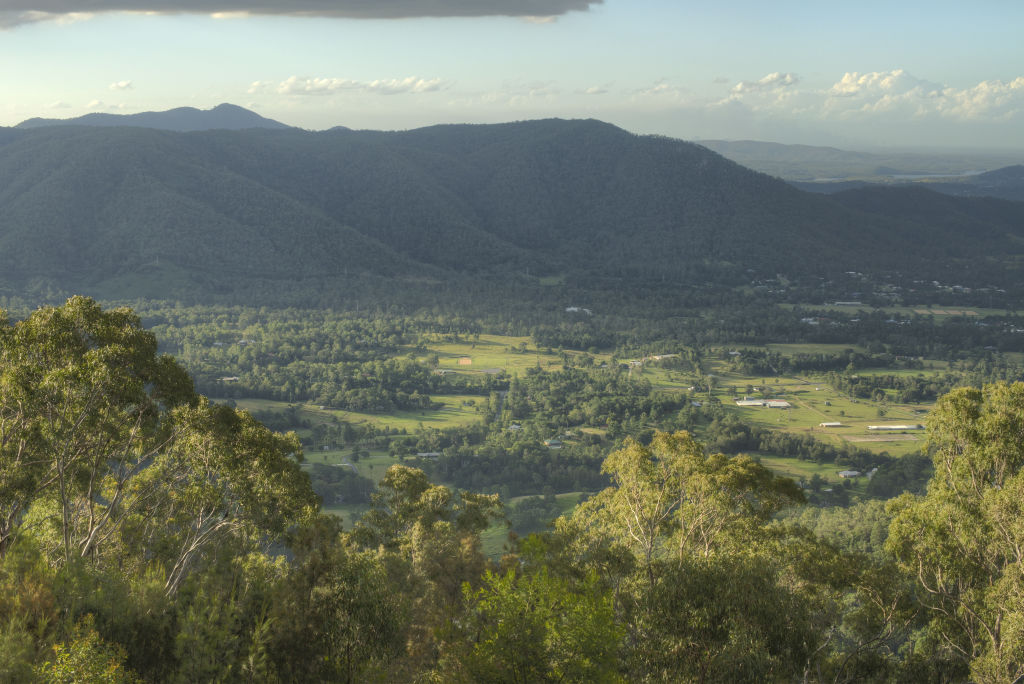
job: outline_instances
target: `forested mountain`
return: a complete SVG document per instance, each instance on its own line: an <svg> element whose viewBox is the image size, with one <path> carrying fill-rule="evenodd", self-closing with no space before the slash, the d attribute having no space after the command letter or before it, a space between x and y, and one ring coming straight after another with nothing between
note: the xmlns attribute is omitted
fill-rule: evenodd
<svg viewBox="0 0 1024 684"><path fill-rule="evenodd" d="M845 271L895 272L967 282L983 260L985 285L1019 281L1013 257L1024 253L1024 205L953 200L936 223L929 194L896 206L804 193L777 179L745 169L700 146L668 138L637 136L599 121L547 120L496 125L448 125L403 132L270 130L174 132L135 127L59 127L0 130L0 284L14 291L43 287L118 295L176 296L247 290L255 280L281 291L342 290L356 278L386 278L398 282L463 282L466 275L497 279L558 276L570 283L596 288L722 283L741 285L759 277L822 278Z"/></svg>
<svg viewBox="0 0 1024 684"><path fill-rule="evenodd" d="M238 130L255 128L274 129L288 129L287 125L261 116L249 110L232 104L224 103L208 110L201 110L191 107L182 107L160 112L144 112L124 115L104 113L92 113L69 119L57 119L33 118L19 123L16 128L34 128L50 126L83 126L114 127L129 126L178 131L192 131L217 129Z"/></svg>

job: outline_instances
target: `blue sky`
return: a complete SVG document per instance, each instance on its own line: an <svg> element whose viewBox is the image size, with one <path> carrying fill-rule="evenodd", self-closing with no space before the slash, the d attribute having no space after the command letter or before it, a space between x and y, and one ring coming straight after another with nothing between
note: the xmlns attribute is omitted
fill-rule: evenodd
<svg viewBox="0 0 1024 684"><path fill-rule="evenodd" d="M129 113L187 105L203 108L230 101L292 125L315 129L341 125L357 128L396 129L451 122L492 122L547 117L595 117L638 132L692 139L753 139L857 148L916 147L1024 149L1024 3L1014 0L839 3L797 0L704 2L645 0L226 0L215 5L188 0L91 0L88 5L59 0L0 0L0 126L37 116L64 118L96 111ZM163 13L123 12L141 6L167 10ZM350 18L368 12L389 18ZM540 8L553 16L528 15ZM447 16L476 12L491 16ZM297 7L308 16L290 16ZM90 15L74 11L87 5Z"/></svg>

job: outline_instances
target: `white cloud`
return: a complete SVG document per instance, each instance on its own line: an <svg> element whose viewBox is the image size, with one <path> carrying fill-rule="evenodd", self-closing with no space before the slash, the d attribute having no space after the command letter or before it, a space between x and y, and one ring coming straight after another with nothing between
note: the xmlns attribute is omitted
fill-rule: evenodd
<svg viewBox="0 0 1024 684"><path fill-rule="evenodd" d="M985 81L966 88L956 88L917 77L901 69L877 72L848 72L825 89L806 87L795 74L773 72L756 81L742 81L732 88L727 98L711 104L711 108L719 108L727 104L765 115L823 121L875 121L882 124L931 119L956 120L992 120L1013 118L1024 113L1024 75L1011 81Z"/></svg>
<svg viewBox="0 0 1024 684"><path fill-rule="evenodd" d="M789 73L773 72L756 81L742 81L732 88L732 92L738 94L753 92L775 91L784 88L790 87L799 83L799 79L796 75Z"/></svg>
<svg viewBox="0 0 1024 684"><path fill-rule="evenodd" d="M46 105L46 109L67 109L72 107L69 103L62 101L56 101Z"/></svg>
<svg viewBox="0 0 1024 684"><path fill-rule="evenodd" d="M97 109L102 108L105 106L103 101L96 99L94 99L85 105L87 109Z"/></svg>
<svg viewBox="0 0 1024 684"><path fill-rule="evenodd" d="M667 101L677 101L682 100L687 92L684 88L673 84L664 79L661 79L650 86L634 91L634 101L638 98L652 98Z"/></svg>
<svg viewBox="0 0 1024 684"><path fill-rule="evenodd" d="M826 112L847 118L869 116L873 114L890 113L917 118L938 117L965 120L1007 119L1024 113L1024 75L1006 83L1000 80L986 81L964 88L956 88L918 78L901 69L886 72L847 73L827 91L824 106Z"/></svg>
<svg viewBox="0 0 1024 684"><path fill-rule="evenodd" d="M269 81L253 81L250 85L247 91L248 94L254 94L267 91L275 85Z"/></svg>
<svg viewBox="0 0 1024 684"><path fill-rule="evenodd" d="M121 81L114 82L109 85L109 89L117 91L129 90L133 89L133 84L131 80L123 80Z"/></svg>
<svg viewBox="0 0 1024 684"><path fill-rule="evenodd" d="M347 91L354 91L384 95L405 94L418 94L438 91L447 86L446 82L439 78L425 79L413 76L399 79L379 79L371 81L361 81L338 78L307 78L292 76L277 85L276 92L286 95L327 95ZM256 81L250 86L249 93L258 92L267 88L268 83Z"/></svg>
<svg viewBox="0 0 1024 684"><path fill-rule="evenodd" d="M610 91L606 87L600 86L592 86L583 90L582 93L586 95L601 95L606 94Z"/></svg>

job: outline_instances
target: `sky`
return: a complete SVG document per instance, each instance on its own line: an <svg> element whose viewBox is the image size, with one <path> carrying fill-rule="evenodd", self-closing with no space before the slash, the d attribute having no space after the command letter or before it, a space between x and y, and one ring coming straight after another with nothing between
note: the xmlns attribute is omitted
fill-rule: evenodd
<svg viewBox="0 0 1024 684"><path fill-rule="evenodd" d="M441 123L486 123L541 118L599 118L634 132L688 139L746 139L863 149L1024 150L1024 3L1019 0L902 0L843 2L813 0L303 0L0 0L0 127L33 117L68 118L91 112L129 113L191 106L205 109L227 101L301 128L405 129Z"/></svg>

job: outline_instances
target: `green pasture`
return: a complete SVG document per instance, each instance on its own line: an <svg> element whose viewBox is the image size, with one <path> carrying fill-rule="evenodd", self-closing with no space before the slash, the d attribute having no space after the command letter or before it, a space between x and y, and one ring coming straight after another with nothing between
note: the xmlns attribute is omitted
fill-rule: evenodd
<svg viewBox="0 0 1024 684"><path fill-rule="evenodd" d="M314 407L309 409L327 417L334 417L353 424L371 423L379 427L388 427L399 430L404 428L410 433L421 427L443 428L465 426L482 420L482 402L486 398L478 395L430 395L434 403L443 404L443 408L406 411L401 410L386 414L374 414Z"/></svg>
<svg viewBox="0 0 1024 684"><path fill-rule="evenodd" d="M1009 315L1014 312L1003 309L952 305L948 306L936 305L909 305L874 307L866 305L854 306L841 306L833 304L780 304L782 308L792 309L798 306L801 310L839 312L853 314L859 311L881 312L906 316L920 315L940 318L952 316L966 316L970 317L1001 316Z"/></svg>
<svg viewBox="0 0 1024 684"><path fill-rule="evenodd" d="M480 412L485 397L477 395L430 395L434 403L443 404L443 408L406 411L397 411L386 414L374 414L321 407L317 405L306 403L299 405L300 419L309 421L314 424L321 423L326 424L333 423L335 419L355 424L372 424L378 427L387 427L412 432L419 428L421 424L425 427L442 428L464 426L477 422L483 418ZM237 407L251 411L285 411L291 404L287 402L261 399L234 399Z"/></svg>
<svg viewBox="0 0 1024 684"><path fill-rule="evenodd" d="M499 370L511 375L539 365L546 370L561 366L562 360L557 350L549 351L545 348L538 348L529 337L522 337L491 335L481 335L468 340L457 342L428 342L428 356L436 354L438 358L438 369L468 374L488 373ZM610 361L610 354L594 354L595 362ZM585 352L573 350L564 350L568 356L581 356Z"/></svg>
<svg viewBox="0 0 1024 684"><path fill-rule="evenodd" d="M830 483L838 483L842 481L837 474L844 468L831 463L819 464L812 461L802 461L798 459L761 454L750 454L755 457L765 466L772 470L776 475L791 478L797 481L808 481L816 474Z"/></svg>
<svg viewBox="0 0 1024 684"><path fill-rule="evenodd" d="M503 521L497 521L481 534L483 552L487 556L495 560L499 559L504 552L510 530L508 525ZM560 511L560 517L571 513L585 493L581 492L568 492L555 495ZM524 496L520 497L514 497L505 503L506 507L515 502L529 497Z"/></svg>
<svg viewBox="0 0 1024 684"><path fill-rule="evenodd" d="M764 348L781 354L785 356L792 356L798 354L838 354L850 349L863 353L867 349L855 344L810 343L809 343L772 343L764 345ZM750 349L760 349L760 347L753 347Z"/></svg>

